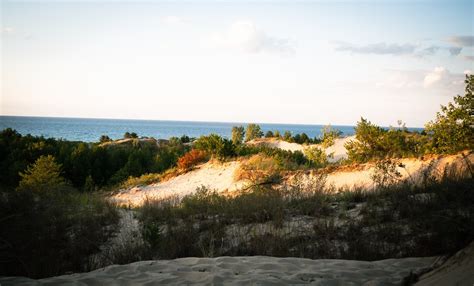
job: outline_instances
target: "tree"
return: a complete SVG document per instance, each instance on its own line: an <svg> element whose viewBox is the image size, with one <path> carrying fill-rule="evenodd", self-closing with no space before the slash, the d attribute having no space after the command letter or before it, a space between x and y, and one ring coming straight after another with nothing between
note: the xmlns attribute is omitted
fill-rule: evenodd
<svg viewBox="0 0 474 286"><path fill-rule="evenodd" d="M269 132L268 130L265 134L265 138L273 138L274 136L273 132L269 130Z"/></svg>
<svg viewBox="0 0 474 286"><path fill-rule="evenodd" d="M52 155L48 155L39 157L32 165L28 166L25 172L20 174L21 180L17 189L21 191L26 190L41 191L39 192L46 191L55 189L67 185L64 179L61 175L61 164L56 163L55 159Z"/></svg>
<svg viewBox="0 0 474 286"><path fill-rule="evenodd" d="M101 144L102 143L108 142L112 141L110 137L106 135L102 135L99 140Z"/></svg>
<svg viewBox="0 0 474 286"><path fill-rule="evenodd" d="M349 160L360 162L365 162L373 158L384 158L387 154L387 146L385 145L383 140L385 131L381 127L377 126L366 119L362 118L357 124L355 130L356 140L351 140L345 144Z"/></svg>
<svg viewBox="0 0 474 286"><path fill-rule="evenodd" d="M279 138L281 137L281 135L279 131L277 129L274 133L274 137Z"/></svg>
<svg viewBox="0 0 474 286"><path fill-rule="evenodd" d="M245 141L247 142L254 139L263 137L263 133L260 126L256 124L248 124L247 127Z"/></svg>
<svg viewBox="0 0 474 286"><path fill-rule="evenodd" d="M302 133L300 138L301 142L300 142L301 144L306 143L311 143L311 140L306 133Z"/></svg>
<svg viewBox="0 0 474 286"><path fill-rule="evenodd" d="M473 94L474 86L474 75L466 75L466 80L465 95L463 96L459 95L454 97L454 103L450 103L446 106L441 106L441 112L438 112L435 120L430 122L425 126L427 134L431 137L431 147L435 152L450 153L468 149L473 149L474 145L474 98Z"/></svg>
<svg viewBox="0 0 474 286"><path fill-rule="evenodd" d="M207 136L202 136L194 142L194 148L205 151L209 154L213 155L215 157L219 160L223 160L227 157L232 156L235 154L234 146L230 140L223 138L216 134L211 134Z"/></svg>
<svg viewBox="0 0 474 286"><path fill-rule="evenodd" d="M132 133L126 132L125 131L124 138L128 139L131 138L138 138L138 137L137 133L133 132Z"/></svg>
<svg viewBox="0 0 474 286"><path fill-rule="evenodd" d="M318 167L322 167L328 163L327 156L325 152L321 149L317 147L309 147L305 149L304 150L304 154L307 158L311 162L313 166Z"/></svg>
<svg viewBox="0 0 474 286"><path fill-rule="evenodd" d="M241 144L243 140L245 135L245 131L243 126L233 126L232 129L232 142L236 145L237 145Z"/></svg>
<svg viewBox="0 0 474 286"><path fill-rule="evenodd" d="M292 135L290 131L285 131L283 136L283 140L287 141L291 141L292 137Z"/></svg>
<svg viewBox="0 0 474 286"><path fill-rule="evenodd" d="M341 131L333 128L329 125L325 126L324 125L322 132L322 139L321 137L322 142L322 146L325 148L327 148L333 145L334 145L335 141L342 133Z"/></svg>

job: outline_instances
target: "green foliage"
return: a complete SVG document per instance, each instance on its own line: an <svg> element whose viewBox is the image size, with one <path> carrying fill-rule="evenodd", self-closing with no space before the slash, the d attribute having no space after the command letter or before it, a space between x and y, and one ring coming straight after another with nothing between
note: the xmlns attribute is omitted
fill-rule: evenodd
<svg viewBox="0 0 474 286"><path fill-rule="evenodd" d="M329 125L328 126L324 126L322 133L321 142L322 140L322 146L325 148L327 148L333 145L334 145L336 139L340 137L342 133L341 131L333 128Z"/></svg>
<svg viewBox="0 0 474 286"><path fill-rule="evenodd" d="M274 133L270 130L265 133L265 138L271 138L275 137Z"/></svg>
<svg viewBox="0 0 474 286"><path fill-rule="evenodd" d="M395 158L425 155L427 138L419 133L411 133L405 128L392 129L386 130L373 124L369 121L363 118L362 117L355 128L356 134L356 140L349 141L345 146L347 150L349 160L357 162L366 162L372 160L377 160L387 158Z"/></svg>
<svg viewBox="0 0 474 286"><path fill-rule="evenodd" d="M62 167L62 176L77 189L85 190L86 179L90 176L96 188L119 183L131 176L139 176L146 173L159 173L175 166L178 158L188 151L189 147L185 145L178 139L163 143L158 146L152 142L140 142L140 144L116 144L112 143L104 145L97 143L74 142L30 136L30 135L23 136L11 129L5 129L0 134L0 186L6 190L12 190L17 187L21 178L19 174L23 172L41 156L52 155Z"/></svg>
<svg viewBox="0 0 474 286"><path fill-rule="evenodd" d="M112 140L109 136L105 135L101 135L100 139L99 140L100 144L101 143L111 142Z"/></svg>
<svg viewBox="0 0 474 286"><path fill-rule="evenodd" d="M281 137L281 135L279 131L277 129L274 133L274 137L279 138Z"/></svg>
<svg viewBox="0 0 474 286"><path fill-rule="evenodd" d="M263 135L263 133L260 126L256 124L248 124L247 127L245 137L245 143L254 139L261 138Z"/></svg>
<svg viewBox="0 0 474 286"><path fill-rule="evenodd" d="M238 145L242 143L245 135L245 131L243 126L233 126L232 129L232 143L236 145Z"/></svg>
<svg viewBox="0 0 474 286"><path fill-rule="evenodd" d="M220 160L224 160L228 157L235 155L234 146L232 142L215 134L213 134L206 136L202 136L194 142L194 148L204 151Z"/></svg>
<svg viewBox="0 0 474 286"><path fill-rule="evenodd" d="M283 136L283 140L290 142L292 141L292 135L290 131L285 131Z"/></svg>
<svg viewBox="0 0 474 286"><path fill-rule="evenodd" d="M131 132L125 132L124 136L122 137L126 139L133 138L138 138L138 137L137 133L133 132L129 133Z"/></svg>
<svg viewBox="0 0 474 286"><path fill-rule="evenodd" d="M39 192L49 191L65 186L66 184L64 179L61 175L61 165L56 162L54 157L50 155L42 156L37 159L34 164L29 166L24 173L20 173L21 180L17 189L20 191L30 190L41 191Z"/></svg>
<svg viewBox="0 0 474 286"><path fill-rule="evenodd" d="M57 190L59 186L48 192L43 192L31 185L29 191L3 193L0 197L0 250L0 274L8 276L27 276L33 278L40 278L60 275L69 272L78 272L89 271L89 262L90 256L100 251L100 246L111 238L117 227L119 217L117 211L113 206L99 198L90 194L78 193L73 190L63 191Z"/></svg>
<svg viewBox="0 0 474 286"><path fill-rule="evenodd" d="M315 147L309 147L304 150L304 154L311 162L313 167L322 167L327 165L328 163L327 156L324 150L314 146Z"/></svg>
<svg viewBox="0 0 474 286"><path fill-rule="evenodd" d="M454 103L450 103L446 106L441 106L441 112L438 112L434 121L429 122L426 126L426 131L432 139L431 146L433 151L441 153L451 153L463 150L472 150L474 146L474 97L473 93L474 87L474 75L466 75L466 80L465 95L463 96L459 95L454 97Z"/></svg>
<svg viewBox="0 0 474 286"><path fill-rule="evenodd" d="M326 258L337 259L376 260L398 257L417 256L436 256L454 252L470 243L474 237L472 226L474 219L472 178L458 180L446 177L440 181L417 187L408 185L393 185L371 191L359 189L354 191L346 189L336 194L322 184L309 185L308 187L292 186L271 187L258 185L232 196L222 195L202 187L193 195L189 195L180 202L175 198L162 201L149 201L140 209L138 218L142 223L145 238L152 247L151 251L157 258L173 258L189 256L269 255L294 256L316 259Z"/></svg>

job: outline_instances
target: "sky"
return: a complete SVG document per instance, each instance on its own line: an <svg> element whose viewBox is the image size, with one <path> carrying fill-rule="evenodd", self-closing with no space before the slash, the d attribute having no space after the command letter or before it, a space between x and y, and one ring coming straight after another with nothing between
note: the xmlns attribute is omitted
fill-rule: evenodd
<svg viewBox="0 0 474 286"><path fill-rule="evenodd" d="M399 119L411 127L421 127L428 121L433 119L441 104L447 104L456 94L463 94L465 74L474 71L474 1L435 0L431 1L288 1L242 1L220 0L169 1L161 0L136 2L118 1L16 1L0 0L1 71L0 78L0 115L177 120L313 124L354 125L362 116L381 126L396 126Z"/></svg>

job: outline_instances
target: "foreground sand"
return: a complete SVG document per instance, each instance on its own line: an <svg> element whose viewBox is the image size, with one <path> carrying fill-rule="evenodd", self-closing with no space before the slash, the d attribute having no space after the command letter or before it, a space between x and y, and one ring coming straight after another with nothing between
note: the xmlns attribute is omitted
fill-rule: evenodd
<svg viewBox="0 0 474 286"><path fill-rule="evenodd" d="M183 285L193 284L234 285L303 285L307 284L318 285L402 285L404 278L413 273L421 273L429 269L436 258L415 258L391 259L372 262L343 260L314 260L299 258L283 258L259 256L247 257L190 258L156 261L145 261L124 265L114 265L86 273L67 275L38 280L33 280L26 278L0 278L0 285L128 285L160 285L164 284Z"/></svg>

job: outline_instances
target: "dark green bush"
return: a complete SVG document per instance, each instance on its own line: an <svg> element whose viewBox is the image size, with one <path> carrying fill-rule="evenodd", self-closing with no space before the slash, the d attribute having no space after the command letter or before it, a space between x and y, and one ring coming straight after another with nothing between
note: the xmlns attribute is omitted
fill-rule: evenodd
<svg viewBox="0 0 474 286"><path fill-rule="evenodd" d="M0 193L0 275L11 276L25 276L36 278L60 275L70 271L74 272L89 271L88 262L91 255L99 251L101 245L111 237L116 228L119 216L115 208L98 197L89 194L79 193L72 189L62 189L37 191L33 189L7 193Z"/></svg>

